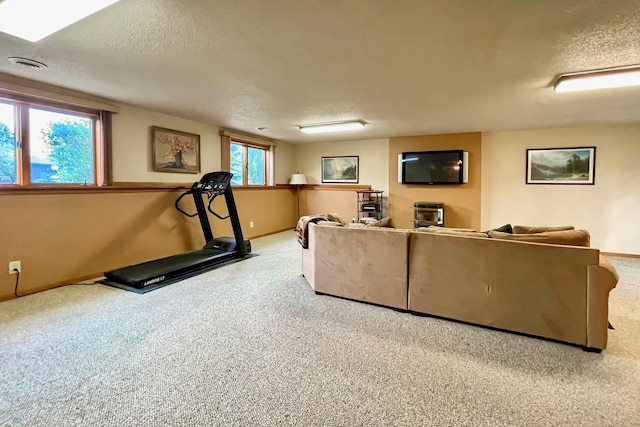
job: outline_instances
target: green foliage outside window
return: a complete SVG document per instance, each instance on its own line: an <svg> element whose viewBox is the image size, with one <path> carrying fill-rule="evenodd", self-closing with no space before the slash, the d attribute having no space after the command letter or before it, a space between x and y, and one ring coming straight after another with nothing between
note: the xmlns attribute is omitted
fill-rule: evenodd
<svg viewBox="0 0 640 427"><path fill-rule="evenodd" d="M248 149L248 181L249 185L265 185L265 150L256 148L250 147Z"/></svg>
<svg viewBox="0 0 640 427"><path fill-rule="evenodd" d="M16 182L16 150L15 137L6 124L0 122L0 184L12 184Z"/></svg>
<svg viewBox="0 0 640 427"><path fill-rule="evenodd" d="M244 165L243 156L243 147L240 145L231 143L230 148L230 171L233 175L231 182L232 185L243 185L243 170L244 172L243 163Z"/></svg>
<svg viewBox="0 0 640 427"><path fill-rule="evenodd" d="M231 181L232 185L266 185L266 149L258 148L238 143L230 143L230 170L233 176ZM245 178L245 172L247 175Z"/></svg>
<svg viewBox="0 0 640 427"><path fill-rule="evenodd" d="M51 182L62 183L94 183L94 165L93 138L91 128L91 120L57 122L51 123L42 133L45 144L50 148L49 158L52 164L52 169L56 171L55 175L51 178Z"/></svg>

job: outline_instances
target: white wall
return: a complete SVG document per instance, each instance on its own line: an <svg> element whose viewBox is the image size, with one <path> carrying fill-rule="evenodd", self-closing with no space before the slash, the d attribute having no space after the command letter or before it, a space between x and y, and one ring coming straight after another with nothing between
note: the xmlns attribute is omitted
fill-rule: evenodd
<svg viewBox="0 0 640 427"><path fill-rule="evenodd" d="M640 226L637 221L640 211L640 124L627 125L610 125L512 132L498 132L482 133L482 229L488 229L508 223L532 225L570 225L588 230L591 235L591 245L605 252L632 254L640 254ZM525 185L526 149L576 147L596 146L595 185Z"/></svg>
<svg viewBox="0 0 640 427"><path fill-rule="evenodd" d="M276 152L275 159L275 184L288 184L291 176L295 172L294 149L293 145L285 142L279 141L275 151Z"/></svg>
<svg viewBox="0 0 640 427"><path fill-rule="evenodd" d="M185 183L197 181L204 173L220 170L220 139L218 127L130 106L122 105L120 113L113 115L112 132L113 146L112 150L113 162L113 181L118 182L174 182ZM201 174L192 174L157 172L152 171L151 156L151 126L157 126L200 135Z"/></svg>
<svg viewBox="0 0 640 427"><path fill-rule="evenodd" d="M221 164L221 152L219 131L218 127L122 104L120 113L113 115L113 123L112 127L113 137L113 178L115 182L169 182L188 183L198 180L204 173L220 170ZM201 174L166 173L153 172L151 162L151 126L157 126L200 135L201 165ZM287 184L290 177L294 170L294 150L292 145L284 142L278 142L276 149L275 184Z"/></svg>
<svg viewBox="0 0 640 427"><path fill-rule="evenodd" d="M308 184L321 184L321 158L328 156L359 156L359 184L366 185L371 185L372 189L384 191L384 197L388 197L389 185L389 164L389 139L370 140L351 141L326 143L302 143L294 145L296 171L305 174Z"/></svg>

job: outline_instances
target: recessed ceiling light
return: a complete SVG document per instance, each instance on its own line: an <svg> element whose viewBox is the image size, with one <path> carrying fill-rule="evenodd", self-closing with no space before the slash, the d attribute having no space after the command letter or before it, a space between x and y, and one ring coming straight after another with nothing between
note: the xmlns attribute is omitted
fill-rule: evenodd
<svg viewBox="0 0 640 427"><path fill-rule="evenodd" d="M555 85L554 90L559 93L614 88L628 87L640 85L640 65L632 65L634 66L619 67L589 71L565 74L561 75Z"/></svg>
<svg viewBox="0 0 640 427"><path fill-rule="evenodd" d="M8 60L13 63L17 65L34 69L43 69L47 68L47 65L41 62L26 58L18 57L8 57Z"/></svg>
<svg viewBox="0 0 640 427"><path fill-rule="evenodd" d="M321 124L301 125L300 130L305 133L318 133L340 131L363 129L365 125L363 121L350 121L348 122L342 122Z"/></svg>
<svg viewBox="0 0 640 427"><path fill-rule="evenodd" d="M29 41L35 42L72 24L120 0L85 0L81 1L73 0L5 0L0 2L0 31Z"/></svg>

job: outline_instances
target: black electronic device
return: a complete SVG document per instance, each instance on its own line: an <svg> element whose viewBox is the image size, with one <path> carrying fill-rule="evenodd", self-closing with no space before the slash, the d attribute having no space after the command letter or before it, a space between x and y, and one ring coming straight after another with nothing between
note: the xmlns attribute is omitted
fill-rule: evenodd
<svg viewBox="0 0 640 427"><path fill-rule="evenodd" d="M203 249L188 252L105 272L105 284L118 284L140 289L152 286L156 287L181 280L206 271L227 262L246 258L250 255L251 247L250 241L244 239L230 183L232 177L232 173L220 171L206 174L188 190L179 196L175 203L176 209L188 217L198 216L206 243ZM207 210L221 220L230 219L235 236L214 238L208 218ZM211 204L218 195L224 195L227 206L228 216L222 216L211 209ZM179 205L180 201L187 195L192 195L198 212L191 214L185 211ZM202 196L207 196L208 202L206 207Z"/></svg>
<svg viewBox="0 0 640 427"><path fill-rule="evenodd" d="M463 150L442 150L436 151L406 152L401 154L401 183L406 184L460 184L464 183L464 154Z"/></svg>

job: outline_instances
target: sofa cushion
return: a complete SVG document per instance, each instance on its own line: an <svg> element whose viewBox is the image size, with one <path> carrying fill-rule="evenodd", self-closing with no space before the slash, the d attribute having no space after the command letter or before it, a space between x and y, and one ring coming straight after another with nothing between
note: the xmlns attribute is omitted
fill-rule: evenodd
<svg viewBox="0 0 640 427"><path fill-rule="evenodd" d="M344 226L348 225L350 223L349 222L340 217L338 214L334 213L328 213L327 215L327 219L330 221L332 221L340 224Z"/></svg>
<svg viewBox="0 0 640 427"><path fill-rule="evenodd" d="M385 217L375 222L370 224L366 224L367 227L378 227L391 228L395 228L395 226L391 217Z"/></svg>
<svg viewBox="0 0 640 427"><path fill-rule="evenodd" d="M485 232L486 233L488 233L490 231L496 231L508 233L513 233L513 228L511 224L506 224L504 225Z"/></svg>
<svg viewBox="0 0 640 427"><path fill-rule="evenodd" d="M452 235L483 238L488 238L488 234L469 229L460 229L440 227L421 227L414 230L415 231L423 233L427 233L443 235Z"/></svg>
<svg viewBox="0 0 640 427"><path fill-rule="evenodd" d="M560 231L551 231L526 234L513 234L495 231L490 231L488 234L490 238L505 240L510 240L531 242L562 245L590 247L590 233L586 230L562 230Z"/></svg>
<svg viewBox="0 0 640 427"><path fill-rule="evenodd" d="M514 225L513 228L512 233L517 234L529 234L540 233L544 232L555 231L574 230L574 226L534 226ZM498 231L504 231L502 230L495 230Z"/></svg>

